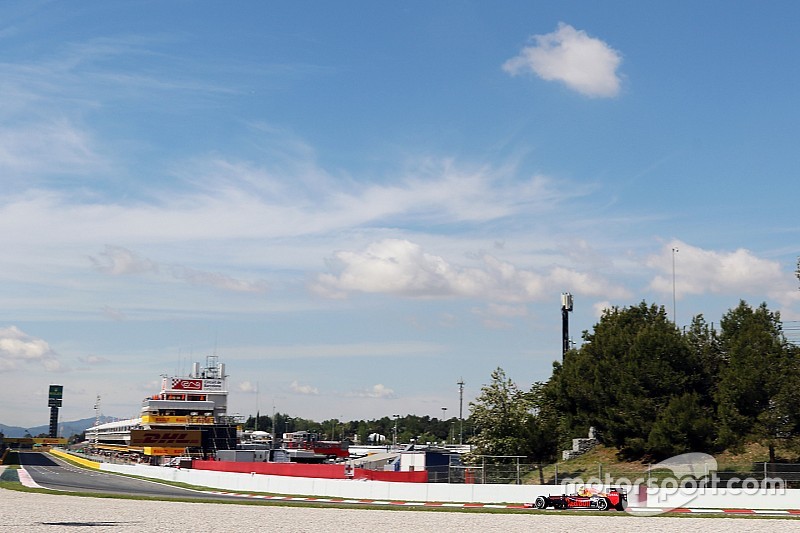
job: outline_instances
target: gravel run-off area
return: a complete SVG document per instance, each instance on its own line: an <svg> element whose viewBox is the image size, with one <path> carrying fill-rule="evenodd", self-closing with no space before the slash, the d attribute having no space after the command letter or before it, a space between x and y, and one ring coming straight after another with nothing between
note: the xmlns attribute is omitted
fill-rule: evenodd
<svg viewBox="0 0 800 533"><path fill-rule="evenodd" d="M249 505L144 501L107 498L95 498L22 492L0 489L0 532L83 532L232 532L236 533L272 531L291 532L362 532L376 531L423 532L501 532L534 531L570 533L612 531L616 533L640 532L763 532L800 531L800 519L636 517L625 514L603 516L594 514L584 516L553 513L539 514L502 514L428 511L290 507L271 505Z"/></svg>

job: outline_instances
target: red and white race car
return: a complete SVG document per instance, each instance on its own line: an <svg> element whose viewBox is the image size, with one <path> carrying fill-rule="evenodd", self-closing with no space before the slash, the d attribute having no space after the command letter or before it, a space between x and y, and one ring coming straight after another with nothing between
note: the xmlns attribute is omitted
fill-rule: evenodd
<svg viewBox="0 0 800 533"><path fill-rule="evenodd" d="M526 507L540 509L545 509L549 507L556 509L595 509L601 511L605 511L611 509L615 509L621 511L627 507L627 493L622 489L612 487L604 491L600 491L588 488L582 490L577 493L568 495L556 495L538 496L533 504L526 504Z"/></svg>

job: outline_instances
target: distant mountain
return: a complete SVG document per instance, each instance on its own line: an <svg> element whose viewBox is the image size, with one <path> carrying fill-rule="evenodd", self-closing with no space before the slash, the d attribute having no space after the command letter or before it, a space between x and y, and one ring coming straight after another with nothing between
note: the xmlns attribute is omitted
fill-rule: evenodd
<svg viewBox="0 0 800 533"><path fill-rule="evenodd" d="M14 438L18 438L23 437L27 431L27 429L19 427L13 426L7 426L3 424L0 424L0 433L2 433L7 437Z"/></svg>
<svg viewBox="0 0 800 533"><path fill-rule="evenodd" d="M95 424L95 417L72 421L60 422L58 428L59 435L68 438L73 435L82 433L88 428ZM19 438L24 437L27 432L34 436L40 434L49 432L49 424L45 425L27 428L0 424L0 430L6 437L15 438ZM118 419L112 417L100 416L100 423L104 423L113 421Z"/></svg>

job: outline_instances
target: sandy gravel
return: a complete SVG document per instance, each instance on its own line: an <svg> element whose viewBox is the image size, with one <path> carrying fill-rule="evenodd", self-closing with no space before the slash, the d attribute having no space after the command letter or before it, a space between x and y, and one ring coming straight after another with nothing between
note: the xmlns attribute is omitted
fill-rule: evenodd
<svg viewBox="0 0 800 533"><path fill-rule="evenodd" d="M800 531L800 521L789 519L756 520L737 518L687 518L612 516L584 516L517 514L477 514L471 513L309 508L162 502L90 498L17 492L0 489L0 529L4 532L126 532L233 532L238 533L275 530L283 532L362 532L366 531L437 532L477 531L484 532L540 531L555 532L612 531L616 533L667 532L729 532L737 531L760 532Z"/></svg>

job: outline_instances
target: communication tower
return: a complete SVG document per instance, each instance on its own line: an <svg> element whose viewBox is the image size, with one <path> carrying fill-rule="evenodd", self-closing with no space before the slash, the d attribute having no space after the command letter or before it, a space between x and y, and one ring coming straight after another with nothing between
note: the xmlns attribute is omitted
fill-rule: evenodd
<svg viewBox="0 0 800 533"><path fill-rule="evenodd" d="M562 362L566 354L570 348L569 329L569 312L573 312L573 296L569 293L562 293L561 296L562 331Z"/></svg>

